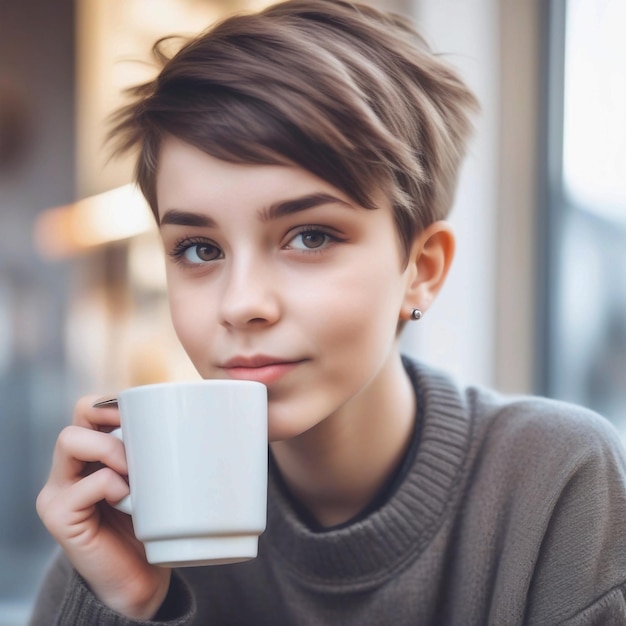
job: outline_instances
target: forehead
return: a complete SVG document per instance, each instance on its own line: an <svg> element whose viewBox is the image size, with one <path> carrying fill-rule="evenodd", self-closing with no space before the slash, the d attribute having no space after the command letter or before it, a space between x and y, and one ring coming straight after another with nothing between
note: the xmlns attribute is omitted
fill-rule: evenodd
<svg viewBox="0 0 626 626"><path fill-rule="evenodd" d="M234 163L218 159L179 139L168 137L162 143L156 175L156 193L159 215L170 209L202 210L212 205L227 208L237 208L243 205L259 209L273 204L278 200L313 194L328 194L342 202L357 207L357 203L340 190L299 166ZM389 205L381 193L380 208Z"/></svg>

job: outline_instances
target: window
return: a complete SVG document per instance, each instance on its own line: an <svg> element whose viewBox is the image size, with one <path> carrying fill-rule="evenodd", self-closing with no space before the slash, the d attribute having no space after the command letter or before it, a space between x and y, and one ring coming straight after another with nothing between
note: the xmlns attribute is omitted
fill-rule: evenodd
<svg viewBox="0 0 626 626"><path fill-rule="evenodd" d="M551 3L550 24L550 64L548 98L549 205L546 222L548 251L547 260L548 323L546 330L547 394L589 406L613 421L626 441L626 114L626 3L621 0L562 0Z"/></svg>

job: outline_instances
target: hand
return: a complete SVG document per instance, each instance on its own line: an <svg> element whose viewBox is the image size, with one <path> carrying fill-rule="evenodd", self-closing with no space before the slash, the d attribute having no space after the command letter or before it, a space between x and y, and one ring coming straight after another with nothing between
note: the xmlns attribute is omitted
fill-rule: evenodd
<svg viewBox="0 0 626 626"><path fill-rule="evenodd" d="M77 403L72 424L61 432L56 442L50 475L37 500L37 511L47 529L61 546L72 563L99 600L114 610L134 619L149 619L156 613L167 595L172 570L152 565L147 562L143 545L134 535L131 517L111 507L130 492L124 477L128 474L123 442L107 432L119 425L119 414L116 408L92 408L97 397L85 397Z"/></svg>

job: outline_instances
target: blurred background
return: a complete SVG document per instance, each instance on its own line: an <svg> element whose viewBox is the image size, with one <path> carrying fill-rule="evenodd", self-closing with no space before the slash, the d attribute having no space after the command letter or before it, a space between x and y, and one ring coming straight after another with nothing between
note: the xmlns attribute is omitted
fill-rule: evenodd
<svg viewBox="0 0 626 626"><path fill-rule="evenodd" d="M128 385L197 377L174 339L168 316L159 244L146 207L131 185L132 164L128 161L107 162L103 144L108 113L121 103L122 88L152 76L149 48L160 35L196 33L224 14L269 4L255 0L0 0L0 626L24 625L43 571L54 547L35 514L34 501L47 476L56 434L69 422L75 398L85 393L107 393ZM388 0L377 4L414 17L427 40L457 66L480 98L483 109L464 169L452 220L460 240L457 258L443 295L422 322L407 327L403 349L452 372L460 381L490 385L509 393L536 393L581 403L609 417L626 440L626 63L626 3L621 0Z"/></svg>

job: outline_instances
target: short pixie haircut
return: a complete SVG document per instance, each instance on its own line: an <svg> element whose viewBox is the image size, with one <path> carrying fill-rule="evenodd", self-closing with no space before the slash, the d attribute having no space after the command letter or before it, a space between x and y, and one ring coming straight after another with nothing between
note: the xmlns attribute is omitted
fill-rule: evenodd
<svg viewBox="0 0 626 626"><path fill-rule="evenodd" d="M288 0L257 13L230 16L184 44L170 59L164 54L162 39L152 49L162 68L156 79L131 89L132 102L114 114L111 136L116 142L117 153L139 148L135 176L158 222L159 211L155 188L160 146L165 137L173 136L219 159L235 163L297 165L331 184L364 208L377 209L375 199L382 189L391 202L402 247L407 254L414 236L431 223L448 216L454 197L459 169L471 128L471 115L479 107L474 96L454 70L428 47L406 18L359 4L335 0Z"/></svg>

